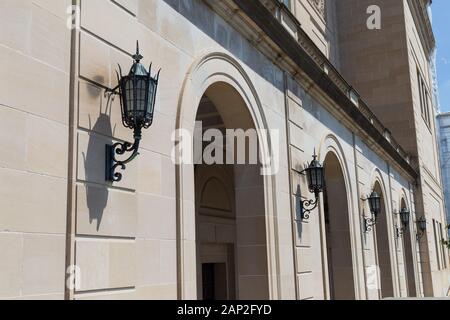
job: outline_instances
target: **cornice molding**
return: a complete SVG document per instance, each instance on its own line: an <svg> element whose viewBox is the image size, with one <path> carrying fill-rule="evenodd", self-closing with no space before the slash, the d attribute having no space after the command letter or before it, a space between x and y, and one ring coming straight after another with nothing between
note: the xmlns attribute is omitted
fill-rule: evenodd
<svg viewBox="0 0 450 320"><path fill-rule="evenodd" d="M430 4L430 0L408 0L408 4L411 10L415 24L419 34L419 36L426 52L428 57L431 55L434 50L436 45L436 41L434 35L431 22L428 13L428 5Z"/></svg>
<svg viewBox="0 0 450 320"><path fill-rule="evenodd" d="M308 0L308 1L319 13L322 17L323 18L325 18L325 0Z"/></svg>
<svg viewBox="0 0 450 320"><path fill-rule="evenodd" d="M347 126L362 136L368 145L372 146L373 150L384 157L391 159L393 165L399 170L410 176L416 182L420 175L412 164L416 162L411 156L405 153L383 125L370 110L368 106L357 96L357 106L355 102L354 90L339 73L308 37L298 24L295 38L281 22L283 13L290 15L279 0L224 0L207 2L211 8L219 14L245 37L269 59L282 69L289 73L307 88L307 90L335 116Z"/></svg>

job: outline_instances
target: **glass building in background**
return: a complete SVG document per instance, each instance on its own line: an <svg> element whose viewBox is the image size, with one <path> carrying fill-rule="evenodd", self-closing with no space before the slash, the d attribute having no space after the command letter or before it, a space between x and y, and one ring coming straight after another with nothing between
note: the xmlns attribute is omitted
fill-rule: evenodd
<svg viewBox="0 0 450 320"><path fill-rule="evenodd" d="M444 187L445 201L446 207L447 221L450 221L450 183L450 112L445 112L447 113L442 113L437 116L438 122L437 120L438 129L439 129L441 165L442 176ZM450 229L449 232L450 235Z"/></svg>

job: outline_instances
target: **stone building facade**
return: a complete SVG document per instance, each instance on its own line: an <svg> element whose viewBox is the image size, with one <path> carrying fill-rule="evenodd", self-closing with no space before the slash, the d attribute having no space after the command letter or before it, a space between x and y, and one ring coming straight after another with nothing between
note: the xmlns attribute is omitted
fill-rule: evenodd
<svg viewBox="0 0 450 320"><path fill-rule="evenodd" d="M450 282L449 255L440 243L439 228L446 224L433 113L430 100L429 55L435 44L426 11L427 1L389 0L362 1L350 0L260 0L0 0L0 147L0 186L0 251L5 259L0 259L0 299L199 299L211 297L226 299L371 299L446 295ZM127 167L122 182L112 184L105 181L105 144L132 140L132 132L122 126L119 99L104 93L117 84L115 72L118 64L127 69L138 39L145 63L162 68L153 127L144 132L139 157ZM218 129L258 129L262 161L277 158L278 169L271 175L261 175L261 165L217 165L174 163L173 154L181 144L173 139L175 130L193 132L199 119ZM309 220L301 219L301 202L312 197L301 171L315 152L326 171L326 188ZM382 212L374 229L366 232L365 219L371 217L367 197L374 189L382 198ZM381 30L367 29L368 7L375 2L381 10ZM401 208L411 211L411 223L400 237L397 233ZM421 238L416 221L425 215L429 225Z"/></svg>

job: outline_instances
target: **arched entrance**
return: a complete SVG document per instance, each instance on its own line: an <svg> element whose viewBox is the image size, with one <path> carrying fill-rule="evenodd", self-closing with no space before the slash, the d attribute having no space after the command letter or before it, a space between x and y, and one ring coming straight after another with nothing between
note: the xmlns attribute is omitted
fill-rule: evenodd
<svg viewBox="0 0 450 320"><path fill-rule="evenodd" d="M196 170L194 164L182 160L191 157L193 137L185 138L184 133L193 134L199 108L205 96L213 103L226 127L267 129L268 125L264 115L263 106L249 77L237 61L223 52L213 52L203 56L193 64L186 76L179 101L177 115L176 133L173 138L175 142L175 148L173 154L176 165L177 231L177 243L178 299L199 299L198 277L204 272L198 270L197 213L200 209L196 202ZM239 230L243 225L240 221L245 205L260 208L259 213L264 216L266 243L260 246L267 248L266 260L259 268L267 268L267 274L263 276L259 273L251 273L255 270L245 270L240 262L235 263L241 269L235 271L237 298L264 298L277 299L281 296L280 267L281 259L279 254L278 237L278 227L274 220L276 187L273 175L258 176L258 181L263 181L263 200L256 203L248 196L243 202L237 199L246 193L237 189L245 189L246 185L252 186L252 175L246 176L246 172L239 172L239 167L233 166L236 226L236 238L238 238ZM268 132L258 131L258 140L261 157L266 164L273 154L271 137ZM241 258L236 250L233 256L239 261L245 261L246 257ZM212 265L204 267L209 270L211 280ZM260 242L252 242L250 238L249 246ZM251 296L259 289L258 296ZM265 280L268 277L268 286ZM251 235L251 229L247 236Z"/></svg>
<svg viewBox="0 0 450 320"><path fill-rule="evenodd" d="M197 114L197 123L205 140L196 150L202 150L201 162L195 165L196 226L197 262L197 294L199 299L269 299L269 289L266 228L265 217L264 180L257 159L249 155L250 151L258 153L258 140L252 119L243 100L232 87L224 83L216 83L208 88L201 100ZM241 129L250 135L234 139L231 133L230 129ZM244 154L238 163L238 151ZM217 160L211 164L212 156ZM235 146L228 144L232 140ZM227 154L236 156L227 158Z"/></svg>
<svg viewBox="0 0 450 320"><path fill-rule="evenodd" d="M333 152L329 152L324 160L325 175L324 208L326 241L328 268L328 276L330 292L330 298L334 300L352 300L356 299L355 284L355 280L353 268L353 258L351 240L350 222L346 183L344 178L343 171L338 158Z"/></svg>
<svg viewBox="0 0 450 320"><path fill-rule="evenodd" d="M385 194L379 182L377 181L373 189L381 198L381 211L378 216L377 223L374 229L378 258L378 264L380 269L381 291L381 298L389 298L394 297L394 292L391 257L388 228L388 218L386 208L386 201Z"/></svg>
<svg viewBox="0 0 450 320"><path fill-rule="evenodd" d="M407 283L408 297L417 297L417 293L415 277L414 260L413 255L412 240L411 223L404 231L403 236L403 242L405 265L406 279ZM409 209L406 203L405 198L402 197L400 210L405 209L403 208Z"/></svg>

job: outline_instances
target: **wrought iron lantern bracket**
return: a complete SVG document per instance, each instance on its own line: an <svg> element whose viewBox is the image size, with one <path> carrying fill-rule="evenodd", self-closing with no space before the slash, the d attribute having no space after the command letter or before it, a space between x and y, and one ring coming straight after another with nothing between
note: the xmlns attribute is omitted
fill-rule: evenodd
<svg viewBox="0 0 450 320"><path fill-rule="evenodd" d="M119 172L116 172L118 169L125 170L127 165L139 156L139 149L141 138L141 129L137 129L135 133L135 140L134 145L128 142L120 143L116 143L113 145L106 145L106 180L112 182L119 182L123 179L123 174ZM117 159L116 155L123 155L131 152L132 154L125 160L121 160Z"/></svg>
<svg viewBox="0 0 450 320"><path fill-rule="evenodd" d="M364 218L365 220L365 232L367 233L372 231L374 226L377 224L377 219L375 218Z"/></svg>
<svg viewBox="0 0 450 320"><path fill-rule="evenodd" d="M420 241L422 239L425 234L425 232L423 231L419 231L416 235L417 242L418 241Z"/></svg>
<svg viewBox="0 0 450 320"><path fill-rule="evenodd" d="M106 180L110 182L118 182L122 180L123 176L118 170L125 170L127 165L135 159L139 154L139 148L142 137L142 129L147 129L152 125L155 107L156 95L159 80L160 70L154 78L151 73L151 64L148 71L140 62L143 58L139 51L139 44L137 41L137 46L136 53L132 56L133 60L133 64L128 75L124 76L119 64L119 72L117 72L118 84L115 88L105 90L105 96L109 94L113 97L117 95L120 97L122 120L124 127L134 130L134 143L124 142L120 142L106 146ZM121 160L116 156L123 156L128 153L131 153L128 158Z"/></svg>
<svg viewBox="0 0 450 320"><path fill-rule="evenodd" d="M309 220L310 218L310 213L318 207L320 196L319 197L319 192L316 192L315 195L315 199L305 200L304 199L301 203L301 217L302 221Z"/></svg>
<svg viewBox="0 0 450 320"><path fill-rule="evenodd" d="M406 232L409 225L409 216L410 212L407 209L403 208L401 212L394 212L394 215L396 215L400 216L401 224L401 226L396 225L395 228L396 235L397 239L401 238ZM406 214L406 218L405 216Z"/></svg>
<svg viewBox="0 0 450 320"><path fill-rule="evenodd" d="M407 222L402 219L404 219L402 215L406 214L405 213L409 215L409 211L405 210L407 209L402 209L402 212L394 212L394 215L400 216L400 221L401 219L400 225L402 226L395 226L395 233L397 237L397 239L400 239L405 234L408 229L409 221L406 223Z"/></svg>
<svg viewBox="0 0 450 320"><path fill-rule="evenodd" d="M418 233L417 231L416 237L417 241L419 241L425 236L426 232L426 228L427 222L425 217L423 216L417 221L416 221L418 228Z"/></svg>
<svg viewBox="0 0 450 320"><path fill-rule="evenodd" d="M315 195L314 199L304 200L301 201L301 221L305 221L310 219L311 212L317 208L319 204L320 198L320 193L323 192L325 183L324 180L324 169L322 165L317 161L317 156L314 151L313 160L303 171L297 172L301 175L304 175L308 177L309 183L309 191Z"/></svg>
<svg viewBox="0 0 450 320"><path fill-rule="evenodd" d="M405 229L406 228L397 226L395 227L396 231L396 235L397 239L402 238L405 233Z"/></svg>
<svg viewBox="0 0 450 320"><path fill-rule="evenodd" d="M377 218L379 213L380 208L378 206L380 205L379 200L379 196L374 192L373 191L371 195L366 197L367 198L361 198L362 201L369 201L370 209L370 210L372 217L370 218L364 217L364 223L365 233L369 233L369 232L373 231L374 227L377 223L378 222ZM375 204L375 209L373 206L375 201L376 203L378 200L378 204Z"/></svg>
<svg viewBox="0 0 450 320"><path fill-rule="evenodd" d="M116 95L120 96L120 94L119 87L120 89L120 84L117 85L117 86L111 89L110 88L106 88L105 91L105 96L109 94L114 96Z"/></svg>

